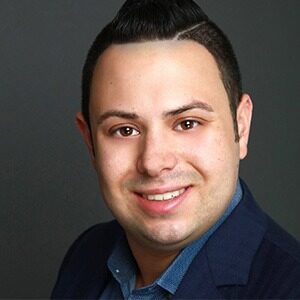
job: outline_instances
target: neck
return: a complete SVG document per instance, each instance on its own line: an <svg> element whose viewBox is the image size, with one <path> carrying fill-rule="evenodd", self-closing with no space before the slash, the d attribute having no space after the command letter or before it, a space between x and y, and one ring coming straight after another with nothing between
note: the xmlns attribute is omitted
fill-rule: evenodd
<svg viewBox="0 0 300 300"><path fill-rule="evenodd" d="M172 251L165 251L167 252L156 251L152 249L146 249L135 241L128 238L128 242L132 252L137 264L138 268L136 276L136 288L140 288L149 285L155 281L167 268L178 254L180 250Z"/></svg>

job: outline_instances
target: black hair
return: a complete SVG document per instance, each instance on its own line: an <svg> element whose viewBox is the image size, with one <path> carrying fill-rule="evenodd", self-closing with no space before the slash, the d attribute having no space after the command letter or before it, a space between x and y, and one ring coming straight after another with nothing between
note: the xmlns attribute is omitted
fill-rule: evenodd
<svg viewBox="0 0 300 300"><path fill-rule="evenodd" d="M220 75L229 99L229 103L233 119L236 140L238 140L238 134L236 116L236 110L241 98L242 90L241 77L237 60L230 42L226 36L216 24L212 22L198 5L193 0L127 0L123 5L113 20L103 28L94 41L89 51L83 68L82 79L82 112L85 119L90 127L89 114L89 107L90 89L94 70L98 59L105 50L110 46L114 44L121 44L157 40L169 40L173 39L182 40L191 40L197 42L205 47L213 56L219 69Z"/></svg>

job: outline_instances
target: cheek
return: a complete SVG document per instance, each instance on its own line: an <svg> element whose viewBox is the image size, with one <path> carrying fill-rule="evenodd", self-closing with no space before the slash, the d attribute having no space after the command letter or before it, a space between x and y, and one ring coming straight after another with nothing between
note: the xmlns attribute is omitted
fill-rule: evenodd
<svg viewBox="0 0 300 300"><path fill-rule="evenodd" d="M135 165L134 161L135 159L135 151L133 147L129 145L120 145L113 143L106 142L102 140L101 143L99 142L96 148L96 167L98 175L102 182L107 185L115 185L119 183L123 179L131 172Z"/></svg>
<svg viewBox="0 0 300 300"><path fill-rule="evenodd" d="M185 146L182 149L181 153L185 156L185 160L191 164L197 169L201 168L202 171L211 172L215 170L220 170L227 167L232 163L232 161L236 155L235 150L236 146L233 140L227 134L220 131L215 131L207 130L196 136L192 136L188 140L184 141Z"/></svg>

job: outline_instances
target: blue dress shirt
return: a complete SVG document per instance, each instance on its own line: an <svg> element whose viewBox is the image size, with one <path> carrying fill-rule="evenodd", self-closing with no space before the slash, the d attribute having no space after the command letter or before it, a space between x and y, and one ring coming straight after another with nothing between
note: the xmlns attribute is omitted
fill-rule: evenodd
<svg viewBox="0 0 300 300"><path fill-rule="evenodd" d="M150 285L135 290L135 285L137 265L131 252L125 237L120 238L116 244L107 262L108 267L113 276L99 299L118 299L141 300L154 300L167 299L173 295L174 295L189 267L192 261L202 248L208 239L228 217L239 203L242 197L242 189L239 181L238 181L235 193L229 205L222 216L219 219L206 233L182 250L166 270L162 273L160 277Z"/></svg>

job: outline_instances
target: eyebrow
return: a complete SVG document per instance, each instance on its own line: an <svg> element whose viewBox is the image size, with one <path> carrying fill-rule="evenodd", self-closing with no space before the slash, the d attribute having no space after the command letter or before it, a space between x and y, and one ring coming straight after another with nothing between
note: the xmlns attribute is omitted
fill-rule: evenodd
<svg viewBox="0 0 300 300"><path fill-rule="evenodd" d="M127 119L135 120L139 118L139 116L135 113L128 112L119 110L112 110L108 111L99 116L99 117L97 120L97 124L99 125L105 121L107 119L111 117L117 117Z"/></svg>
<svg viewBox="0 0 300 300"><path fill-rule="evenodd" d="M163 115L166 117L175 116L189 110L195 109L199 109L212 113L214 112L213 107L208 104L204 102L200 101L193 101L192 103L185 105L182 106L173 110L166 112Z"/></svg>
<svg viewBox="0 0 300 300"><path fill-rule="evenodd" d="M214 112L213 108L208 104L204 102L200 101L193 101L192 103L185 105L179 107L173 110L167 111L163 113L164 118L175 116L180 114L186 111L194 109L200 109L206 111L210 113ZM123 111L124 110L110 110L99 116L100 117L96 120L98 125L102 124L105 120L112 117L116 117L126 119L135 120L139 119L139 117L136 113Z"/></svg>

